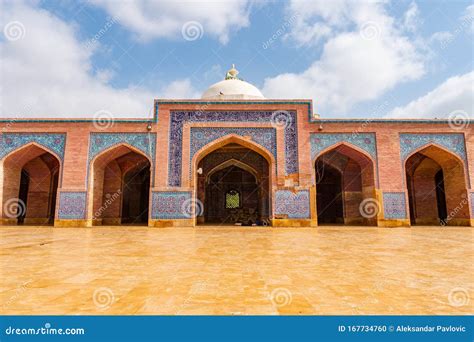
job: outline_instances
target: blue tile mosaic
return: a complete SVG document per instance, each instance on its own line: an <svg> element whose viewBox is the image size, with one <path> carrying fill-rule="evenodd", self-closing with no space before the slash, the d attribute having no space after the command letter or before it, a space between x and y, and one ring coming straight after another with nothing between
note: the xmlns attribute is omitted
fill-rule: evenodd
<svg viewBox="0 0 474 342"><path fill-rule="evenodd" d="M313 159L322 151L328 148L333 145L344 142L349 143L360 148L368 153L372 157L376 160L377 159L376 138L374 133L312 133L310 137L311 149L311 159Z"/></svg>
<svg viewBox="0 0 474 342"><path fill-rule="evenodd" d="M383 192L384 219L407 219L406 206L406 198L404 192Z"/></svg>
<svg viewBox="0 0 474 342"><path fill-rule="evenodd" d="M119 145L121 143L125 143L130 145L141 151L146 155L154 162L155 157L156 133L91 133L90 136L89 156L89 161L93 159L97 155L103 151L115 145Z"/></svg>
<svg viewBox="0 0 474 342"><path fill-rule="evenodd" d="M275 215L287 215L288 218L301 219L306 219L310 218L310 195L308 190L302 190L295 193L289 190L277 190L275 193Z"/></svg>
<svg viewBox="0 0 474 342"><path fill-rule="evenodd" d="M152 204L151 219L187 219L192 218L192 192L182 191L161 191L159 192L152 192Z"/></svg>
<svg viewBox="0 0 474 342"><path fill-rule="evenodd" d="M255 144L256 143L265 148L274 156L275 160L277 159L276 130L273 128L226 128L192 127L190 134L190 156L189 165L191 166L191 162L196 152L209 143L215 140L230 134L233 134L241 136L250 136ZM191 167L189 168L191 173Z"/></svg>
<svg viewBox="0 0 474 342"><path fill-rule="evenodd" d="M59 198L59 204L58 219L85 219L86 213L86 192L67 192L61 191Z"/></svg>
<svg viewBox="0 0 474 342"><path fill-rule="evenodd" d="M208 111L199 110L195 111L170 111L170 118L169 145L168 185L172 186L181 186L182 160L183 124L187 122L233 122L237 123L250 122L271 122L274 112L270 111ZM297 128L297 117L295 111L288 111L289 117L288 124L284 126L285 132L285 170L286 174L298 173L298 153Z"/></svg>
<svg viewBox="0 0 474 342"><path fill-rule="evenodd" d="M441 146L459 156L463 161L467 161L466 154L464 136L462 133L431 134L422 134L400 133L400 147L402 162L412 153L416 150L424 146L432 143Z"/></svg>
<svg viewBox="0 0 474 342"><path fill-rule="evenodd" d="M56 133L3 133L0 138L0 159L15 150L25 145L33 142L46 148L53 152L63 161L64 157L66 140L66 134Z"/></svg>

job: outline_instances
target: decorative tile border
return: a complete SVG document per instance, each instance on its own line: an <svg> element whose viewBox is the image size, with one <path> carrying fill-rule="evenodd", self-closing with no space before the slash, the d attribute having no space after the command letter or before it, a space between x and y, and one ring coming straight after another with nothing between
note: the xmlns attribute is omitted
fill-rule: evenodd
<svg viewBox="0 0 474 342"><path fill-rule="evenodd" d="M232 134L243 136L251 136L252 141L265 148L277 159L277 153L276 130L273 128L232 128L192 127L190 134L190 148L189 171L191 174L191 163L194 156L201 148L211 142L227 135Z"/></svg>
<svg viewBox="0 0 474 342"><path fill-rule="evenodd" d="M160 191L158 192L152 192L152 206L151 219L187 219L192 218L192 192L186 191Z"/></svg>
<svg viewBox="0 0 474 342"><path fill-rule="evenodd" d="M400 133L400 149L402 162L414 151L423 146L433 143L443 147L460 157L463 161L467 162L465 146L464 134L460 133L432 134L422 134Z"/></svg>
<svg viewBox="0 0 474 342"><path fill-rule="evenodd" d="M46 148L57 154L57 155L62 161L64 158L66 139L66 134L60 133L3 133L0 138L0 159L15 150L25 145L33 142Z"/></svg>
<svg viewBox="0 0 474 342"><path fill-rule="evenodd" d="M142 152L146 155L154 162L155 157L156 133L98 133L92 132L90 135L90 142L88 159L90 161L97 155L103 151L115 145L119 145L121 143L129 144Z"/></svg>
<svg viewBox="0 0 474 342"><path fill-rule="evenodd" d="M351 133L310 133L311 155L311 159L314 159L321 151L325 150L331 146L340 143L346 142L358 147L365 151L372 157L377 161L376 137L374 133L359 133L355 134Z"/></svg>
<svg viewBox="0 0 474 342"><path fill-rule="evenodd" d="M229 104L233 105L237 104L238 105L269 105L267 104L276 105L307 105L307 113L309 122L316 122L322 119L315 119L313 115L312 104L312 100L287 101L285 100L267 100L269 101L256 100L252 101L252 100L241 101L237 100L231 101L212 101L204 100L206 101L198 100L187 101L175 100L155 100L154 122L158 122L159 110L159 104L176 104L180 105L185 104L192 104L198 107L203 108L207 108L211 105L217 104L218 105L225 105Z"/></svg>
<svg viewBox="0 0 474 342"><path fill-rule="evenodd" d="M383 192L384 219L407 219L406 204L406 198L404 192Z"/></svg>
<svg viewBox="0 0 474 342"><path fill-rule="evenodd" d="M60 191L59 204L58 219L85 219L86 213L86 192L70 192Z"/></svg>
<svg viewBox="0 0 474 342"><path fill-rule="evenodd" d="M302 190L295 193L289 190L277 190L275 193L275 215L288 215L288 218L301 219L306 219L310 218L310 195L308 190Z"/></svg>
<svg viewBox="0 0 474 342"><path fill-rule="evenodd" d="M169 145L168 186L181 186L182 158L183 124L187 122L233 122L237 123L270 122L274 113L273 111L170 111ZM291 118L288 125L285 126L285 173L290 174L298 173L298 151L296 111L287 111Z"/></svg>

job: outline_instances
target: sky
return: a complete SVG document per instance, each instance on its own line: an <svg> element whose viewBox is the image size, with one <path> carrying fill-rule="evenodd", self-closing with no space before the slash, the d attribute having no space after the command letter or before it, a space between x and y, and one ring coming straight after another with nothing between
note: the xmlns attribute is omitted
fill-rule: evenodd
<svg viewBox="0 0 474 342"><path fill-rule="evenodd" d="M147 118L152 116L154 98L197 99L210 85L223 79L227 71L234 62L242 78L258 87L267 99L313 99L313 111L326 118L449 118L453 116L474 118L474 73L473 68L474 6L472 1L363 1L343 0L321 1L244 1L168 1L122 0L54 1L0 0L0 117L5 118L92 118L104 111L118 118Z"/></svg>

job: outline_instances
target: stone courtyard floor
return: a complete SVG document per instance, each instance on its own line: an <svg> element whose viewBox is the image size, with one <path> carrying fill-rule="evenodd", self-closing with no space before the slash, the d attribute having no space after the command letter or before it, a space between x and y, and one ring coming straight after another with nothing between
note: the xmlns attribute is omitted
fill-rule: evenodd
<svg viewBox="0 0 474 342"><path fill-rule="evenodd" d="M426 227L385 229L356 227L285 228L201 227L197 228L151 229L144 227L119 227L60 229L36 227L0 227L0 314L223 314L228 315L271 314L473 314L474 269L473 256L474 228L444 228Z"/></svg>

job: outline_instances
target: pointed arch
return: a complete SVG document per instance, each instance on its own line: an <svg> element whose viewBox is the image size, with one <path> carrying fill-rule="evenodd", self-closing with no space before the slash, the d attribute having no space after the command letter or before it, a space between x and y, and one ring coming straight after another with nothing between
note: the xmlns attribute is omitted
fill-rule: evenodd
<svg viewBox="0 0 474 342"><path fill-rule="evenodd" d="M201 148L193 157L191 163L191 181L192 187L195 191L195 195L196 201L200 201L206 203L210 197L205 195L208 191L203 179L209 174L224 170L234 165L244 173L248 173L257 181L258 187L253 187L256 197L251 200L256 202L254 208L257 216L251 220L260 220L264 217L266 220L271 214L272 180L276 178L276 160L272 153L265 148L251 140L235 134L230 134L215 140ZM221 150L220 149L230 145L238 145L244 150L248 150L259 156L260 160L266 165L260 172L245 163L234 159L229 159L214 167L211 171L206 170L206 175L199 177L197 170L201 162L208 156L219 150L222 153L228 153ZM246 206L244 202L244 206L238 210L247 210L244 208L249 206L248 202ZM249 184L245 181L238 186L246 187L242 184ZM210 208L209 205L204 205L204 211L206 214L206 207ZM203 222L204 216L201 215L199 219ZM195 217L195 225L198 221L198 217ZM228 187L230 183L226 183ZM233 220L228 221L233 223Z"/></svg>
<svg viewBox="0 0 474 342"><path fill-rule="evenodd" d="M376 186L378 182L376 160L366 151L350 143L344 141L329 146L316 155L313 160L313 179L316 185L316 205L319 223L335 223L365 225L377 225L377 215L367 214L361 207L369 201L375 201L376 195Z"/></svg>
<svg viewBox="0 0 474 342"><path fill-rule="evenodd" d="M251 140L235 134L229 134L213 141L204 146L199 150L195 154L192 158L191 165L191 184L195 185L196 178L196 174L197 166L202 159L214 151L226 145L233 143L240 145L249 149L257 153L266 159L269 164L271 170L270 175L271 178L276 177L276 162L275 158L272 153L262 146L256 143Z"/></svg>
<svg viewBox="0 0 474 342"><path fill-rule="evenodd" d="M128 198L133 192L127 191L127 187L129 180L130 172L134 173L134 167L139 163L144 166L137 171L141 174L132 175L132 180L138 177L143 178L145 184L141 186L141 190L137 199L140 203L140 210L146 210L146 218L148 222L148 215L149 199L151 190L150 183L153 167L152 159L142 151L131 145L125 142L120 142L109 147L101 151L89 161L88 170L87 213L87 218L91 221L93 225L100 225L105 224L118 225L124 223L124 211L128 211L128 207L132 202Z"/></svg>
<svg viewBox="0 0 474 342"><path fill-rule="evenodd" d="M431 142L416 149L407 155L403 163L404 180L407 188L409 202L410 218L412 224L421 225L469 225L470 214L468 200L468 189L469 179L467 173L467 166L464 160L455 153L438 144Z"/></svg>
<svg viewBox="0 0 474 342"><path fill-rule="evenodd" d="M52 224L56 215L57 189L61 186L63 163L61 157L49 148L34 141L20 146L6 154L0 161L0 197L4 204L0 210L0 216L5 223L10 224L24 223L29 224Z"/></svg>
<svg viewBox="0 0 474 342"><path fill-rule="evenodd" d="M214 173L226 168L230 166L236 166L252 174L255 178L258 181L260 177L258 173L254 168L247 164L232 158L228 160L227 160L216 166L207 173L206 181L208 182L209 179Z"/></svg>

